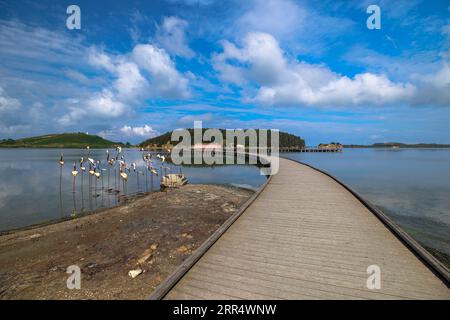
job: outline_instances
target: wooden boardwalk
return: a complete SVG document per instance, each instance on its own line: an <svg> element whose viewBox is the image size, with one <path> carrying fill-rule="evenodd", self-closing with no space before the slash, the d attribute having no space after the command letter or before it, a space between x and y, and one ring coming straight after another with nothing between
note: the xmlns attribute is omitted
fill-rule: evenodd
<svg viewBox="0 0 450 320"><path fill-rule="evenodd" d="M186 267L180 280L171 277L157 289L151 298L179 299L450 299L450 291L445 283L439 278L362 203L343 186L328 176L309 167L290 160L280 159L280 169L258 196L222 235L205 251L194 265ZM367 269L369 265L378 265L381 271L381 289L368 290L367 285Z"/></svg>

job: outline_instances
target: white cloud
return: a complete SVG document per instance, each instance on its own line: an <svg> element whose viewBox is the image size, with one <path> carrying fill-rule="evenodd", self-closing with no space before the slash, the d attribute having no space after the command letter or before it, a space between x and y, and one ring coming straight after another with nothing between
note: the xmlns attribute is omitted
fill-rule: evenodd
<svg viewBox="0 0 450 320"><path fill-rule="evenodd" d="M121 133L127 136L129 136L148 137L149 138L158 135L158 132L148 125L145 125L141 127L134 127L126 125L119 129Z"/></svg>
<svg viewBox="0 0 450 320"><path fill-rule="evenodd" d="M88 62L92 65L101 68L103 68L112 73L115 71L115 65L112 60L114 60L109 55L104 52L100 51L99 51L95 48L91 48L88 57Z"/></svg>
<svg viewBox="0 0 450 320"><path fill-rule="evenodd" d="M324 65L313 64L289 58L272 35L265 33L250 33L244 38L240 47L226 41L222 43L224 51L213 56L213 64L221 79L242 87L253 85L255 93L244 99L266 105L335 106L355 106L376 105L411 104L450 105L450 69L446 63L435 73L429 74L420 74L411 77L411 82L394 82L382 73L360 73L351 77L339 74L334 72Z"/></svg>
<svg viewBox="0 0 450 320"><path fill-rule="evenodd" d="M136 64L150 75L153 89L162 97L175 99L176 98L188 98L190 95L188 87L188 80L182 75L177 70L174 63L164 49L159 48L149 44L140 44L134 47L131 57Z"/></svg>
<svg viewBox="0 0 450 320"><path fill-rule="evenodd" d="M139 99L144 93L149 91L149 84L146 78L142 75L140 70L136 63L135 63L127 56L120 55L118 56L112 56L92 48L88 59L91 64L99 68L107 71L117 79L113 83L112 88L116 94L118 100L125 101L133 101Z"/></svg>
<svg viewBox="0 0 450 320"><path fill-rule="evenodd" d="M30 126L24 121L29 120L34 120L34 116L32 112L28 112L27 117L23 117L17 116L24 113L23 104L19 100L12 97L8 95L1 85L0 88L0 134L7 136L13 136L19 132L23 132L30 129Z"/></svg>
<svg viewBox="0 0 450 320"><path fill-rule="evenodd" d="M444 62L439 70L434 73L430 74L413 74L411 78L416 80L418 84L417 94L413 103L423 105L431 105L450 106L450 67L448 63Z"/></svg>
<svg viewBox="0 0 450 320"><path fill-rule="evenodd" d="M300 30L302 30L307 22L308 12L304 8L293 2L288 0L253 0L251 7L251 9L244 13L237 21L237 28L245 32L265 32L273 34L278 38L285 38Z"/></svg>
<svg viewBox="0 0 450 320"><path fill-rule="evenodd" d="M313 9L315 6L308 5L308 3L290 0L252 0L246 2L247 6L246 11L241 14L231 26L232 34L238 37L251 32L262 32L271 34L287 46L294 49L298 52L320 55L324 52L329 50L333 45L329 40L341 35L345 33L349 34L352 32L355 22L348 18L344 18L332 13L333 7L329 8L330 15L325 11L320 12Z"/></svg>
<svg viewBox="0 0 450 320"><path fill-rule="evenodd" d="M66 126L71 125L80 120L84 120L88 122L98 118L105 119L113 119L122 116L127 110L127 106L115 98L114 94L109 89L104 89L103 91L95 94L91 97L81 101L74 99L68 100L70 112L61 117L58 121L60 125Z"/></svg>
<svg viewBox="0 0 450 320"><path fill-rule="evenodd" d="M212 121L214 117L213 116L211 113L205 113L207 114L193 115L187 115L180 118L177 122L180 125L187 126L191 126L191 128L194 124L194 121L199 121L208 122Z"/></svg>
<svg viewBox="0 0 450 320"><path fill-rule="evenodd" d="M4 112L10 111L17 110L21 105L20 101L14 98L8 97L5 92L3 88L0 85L0 114Z"/></svg>
<svg viewBox="0 0 450 320"><path fill-rule="evenodd" d="M116 69L117 79L114 84L117 94L118 99L124 101L131 101L139 98L147 92L149 91L149 84L148 82L141 73L138 66L132 62L122 62L117 65Z"/></svg>
<svg viewBox="0 0 450 320"><path fill-rule="evenodd" d="M69 104L70 111L59 120L60 125L69 125L82 118L90 118L111 119L131 115L138 104L147 98L157 96L170 99L186 98L190 96L187 79L177 71L174 63L164 49L158 48L149 44L137 44L130 54L118 55L111 55L92 47L89 53L88 60L90 64L106 72L113 77L111 84L100 91L75 101Z"/></svg>
<svg viewBox="0 0 450 320"><path fill-rule="evenodd" d="M163 23L159 28L156 35L156 39L159 44L171 54L187 58L192 58L196 55L189 47L187 43L186 37L185 30L188 26L187 21L178 18L173 16L165 17Z"/></svg>
<svg viewBox="0 0 450 320"><path fill-rule="evenodd" d="M358 74L353 78L333 74L328 78L314 86L303 73L301 67L296 67L290 76L292 82L287 79L281 83L269 87L265 86L261 87L257 95L254 100L269 105L286 105L291 104L313 106L338 106L361 105L371 104L374 105L381 105L401 102L407 100L413 96L415 88L409 84L396 84L392 82L384 76L376 75L368 73Z"/></svg>

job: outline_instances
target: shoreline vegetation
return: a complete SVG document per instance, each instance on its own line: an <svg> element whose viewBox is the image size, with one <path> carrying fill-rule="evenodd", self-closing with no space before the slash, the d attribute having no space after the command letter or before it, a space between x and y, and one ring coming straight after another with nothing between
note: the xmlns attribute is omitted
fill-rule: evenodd
<svg viewBox="0 0 450 320"><path fill-rule="evenodd" d="M106 148L110 148L119 146L124 147L131 146L130 143L126 144L119 142L115 142L107 140L99 136L78 132L79 133L74 133L52 134L27 138L19 139L15 140L11 139L6 139L0 140L0 148L70 148L83 149L87 146L95 149Z"/></svg>
<svg viewBox="0 0 450 320"><path fill-rule="evenodd" d="M425 143L408 144L404 143L394 142L389 142L387 143L375 143L371 145L358 145L354 144L344 145L344 148L450 148L450 144Z"/></svg>
<svg viewBox="0 0 450 320"><path fill-rule="evenodd" d="M54 148L83 149L87 146L94 149L111 148L119 146L127 148L145 148L149 150L168 150L172 149L174 145L171 141L172 130L159 136L153 137L135 145L128 143L110 141L99 136L80 132L74 133L51 134L27 138L15 139L0 139L0 148ZM412 144L397 142L374 143L370 145L354 144L343 144L335 142L329 143L321 143L316 147L320 149L337 148L391 148L395 149L400 148L450 148L450 144L426 143L414 143ZM301 149L306 147L305 140L298 136L288 133L280 131L279 136L280 139L279 144L280 149L287 148L297 148ZM225 146L232 144L236 147L236 141L227 143L226 139L223 144ZM219 129L225 137L227 129ZM186 129L193 135L193 129ZM208 128L203 128L203 134ZM270 144L270 135L267 143Z"/></svg>
<svg viewBox="0 0 450 320"><path fill-rule="evenodd" d="M191 184L175 189L169 189L134 199L122 205L96 213L57 223L8 233L0 236L0 299L144 299L218 228L252 195L253 191L232 186ZM67 268L74 264L81 268L81 290L70 290L66 288ZM133 270L139 273L134 279L128 273Z"/></svg>

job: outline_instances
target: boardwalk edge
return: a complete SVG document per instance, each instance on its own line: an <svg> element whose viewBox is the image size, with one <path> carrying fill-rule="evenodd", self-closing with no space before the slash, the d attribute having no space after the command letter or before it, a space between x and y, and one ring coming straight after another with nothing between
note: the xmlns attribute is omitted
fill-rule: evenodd
<svg viewBox="0 0 450 320"><path fill-rule="evenodd" d="M353 189L334 176L311 165L300 161L288 158L285 159L304 165L325 175L331 178L347 190L383 223L407 248L427 266L429 270L433 272L438 278L442 280L445 285L450 289L450 271L438 260L432 255L421 245L406 232L383 212L368 200L366 199Z"/></svg>
<svg viewBox="0 0 450 320"><path fill-rule="evenodd" d="M152 292L148 298L148 300L162 300L167 294L181 279L201 258L212 246L233 224L259 196L271 180L272 176L270 175L264 183L233 215L229 218L189 257L167 278Z"/></svg>

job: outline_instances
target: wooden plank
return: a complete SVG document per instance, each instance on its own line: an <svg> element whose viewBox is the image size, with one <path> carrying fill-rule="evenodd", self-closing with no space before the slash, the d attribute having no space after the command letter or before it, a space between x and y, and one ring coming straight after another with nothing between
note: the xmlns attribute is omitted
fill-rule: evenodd
<svg viewBox="0 0 450 320"><path fill-rule="evenodd" d="M280 159L280 169L233 219L196 252L196 256L182 266L151 295L152 299L221 299L228 297L243 299L450 299L450 292L445 277L446 270L418 244L381 212L333 177L305 165L286 159ZM367 277L366 270L371 263L380 266L382 283L380 290L369 290L366 286Z"/></svg>

